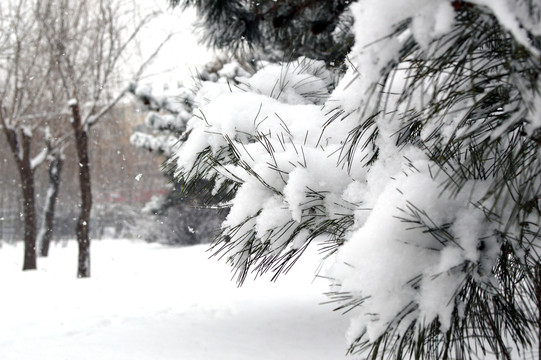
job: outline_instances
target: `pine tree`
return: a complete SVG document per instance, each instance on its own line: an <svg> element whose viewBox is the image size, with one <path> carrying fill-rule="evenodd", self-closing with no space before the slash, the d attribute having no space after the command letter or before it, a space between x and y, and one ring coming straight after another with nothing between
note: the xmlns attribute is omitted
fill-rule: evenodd
<svg viewBox="0 0 541 360"><path fill-rule="evenodd" d="M200 25L203 30L203 38L206 44L212 47L247 55L249 61L255 52L258 57L276 61L281 59L305 56L337 65L343 61L351 45L352 37L350 32L351 18L346 11L352 0L317 1L313 0L257 0L221 0L217 1L199 0L169 0L172 5L195 6L201 19Z"/></svg>
<svg viewBox="0 0 541 360"><path fill-rule="evenodd" d="M132 84L130 91L145 108L149 111L145 119L144 126L139 126L130 139L131 143L138 148L147 150L159 156L169 157L173 155L178 144L190 135L186 130L188 121L195 116L194 112L198 107L199 100L195 95L203 82L226 82L233 85L238 83L237 78L252 76L238 62L224 58L216 58L215 60L205 64L195 77L196 84L194 90L184 86L179 88L174 96L156 96L149 85ZM166 162L162 169L171 186L169 192L162 197L154 197L143 209L143 213L151 215L149 223L145 223L136 229L140 236L148 241L156 241L168 244L183 244L192 245L198 243L212 241L227 212L218 207L219 200L204 193L208 185L204 180L189 186L175 177L171 168Z"/></svg>
<svg viewBox="0 0 541 360"><path fill-rule="evenodd" d="M295 62L269 63L233 88L226 83L203 85L199 92L207 99L200 104L199 117L188 122L188 135L171 158L177 178L189 187L206 180L209 193L221 198L230 211L212 248L227 258L242 282L250 272L279 274L290 269L309 244L320 245L325 257L333 254L335 264L328 275L333 285L329 296L341 311L353 314L348 336L351 351L372 359L477 359L491 355L498 359L540 358L541 300L540 226L541 164L538 157L541 130L540 37L541 4L535 0L483 1L446 1L366 0L350 5L355 43L349 52L345 75L326 62L299 57ZM220 2L216 7L201 1L194 3L205 16L203 22L214 34L239 35L254 45L271 38L257 36L260 22L224 29L226 7L233 19L248 19L248 6L241 2ZM272 37L268 48L285 44ZM289 50L314 55L300 46Z"/></svg>

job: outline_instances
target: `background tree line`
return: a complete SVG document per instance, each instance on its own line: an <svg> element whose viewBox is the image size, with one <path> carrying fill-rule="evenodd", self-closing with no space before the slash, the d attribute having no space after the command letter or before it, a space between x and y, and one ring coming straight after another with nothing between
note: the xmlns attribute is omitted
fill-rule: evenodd
<svg viewBox="0 0 541 360"><path fill-rule="evenodd" d="M1 89L0 118L5 140L19 176L24 224L25 255L23 269L36 269L38 222L36 215L36 194L35 173L40 164L47 162L50 168L51 189L46 192L45 204L49 208L44 212L45 218L42 243L45 248L54 223L50 215L54 210L65 149L75 149L79 200L75 234L79 245L78 277L90 277L90 219L92 207L92 188L89 149L92 142L91 128L103 120L128 92L128 83L123 77L129 66L127 60L139 32L157 15L156 11L142 15L134 4L128 1L113 1L103 0L96 2L43 1L38 3L22 0L3 2L0 9L3 30L0 34L0 85ZM129 75L135 79L140 77L144 68L160 49L163 41L146 61ZM126 159L119 160L116 166L122 167Z"/></svg>

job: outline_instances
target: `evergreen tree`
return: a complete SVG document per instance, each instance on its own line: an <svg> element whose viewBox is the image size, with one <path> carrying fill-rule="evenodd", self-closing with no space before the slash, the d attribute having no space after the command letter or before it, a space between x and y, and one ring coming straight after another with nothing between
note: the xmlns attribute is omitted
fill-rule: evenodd
<svg viewBox="0 0 541 360"><path fill-rule="evenodd" d="M352 41L352 37L349 31L352 19L348 16L347 9L352 0L317 1L313 0L257 0L221 0L217 1L199 0L169 0L173 6L181 4L185 6L192 5L198 10L205 43L214 48L223 49L241 54L249 49L247 58L251 59L255 51L259 58L274 60L304 56L337 64L344 60Z"/></svg>
<svg viewBox="0 0 541 360"><path fill-rule="evenodd" d="M196 97L197 93L204 82L238 84L238 77L246 78L252 76L238 62L224 58L218 58L203 67L197 74L195 88L180 87L175 96L160 96L154 94L151 87L147 85L132 84L130 91L149 111L145 119L144 126L139 126L129 140L136 147L150 151L159 156L169 157L173 155L179 142L184 140L190 135L186 130L188 121L195 116L194 112L202 99ZM143 222L136 230L146 241L156 241L168 244L193 244L211 241L215 236L220 224L225 218L226 212L218 206L219 202L214 196L208 196L204 191L208 184L202 181L187 188L185 183L175 178L169 166L165 164L163 170L171 185L169 193L162 197L155 197L144 207L143 212L152 215L149 222Z"/></svg>
<svg viewBox="0 0 541 360"><path fill-rule="evenodd" d="M198 94L205 100L187 125L187 135L171 158L176 177L190 189L205 180L209 193L222 199L230 211L212 248L228 258L242 283L249 271L281 273L288 270L311 243L321 246L325 256L333 254L335 264L328 275L332 282L331 298L343 312L351 313L350 351L368 358L477 359L491 355L498 359L540 358L541 300L540 226L541 164L538 156L541 130L540 37L541 4L535 0L468 1L364 0L348 7L354 19L352 27L355 38L345 75L328 67L328 63L301 57L291 63L269 63L234 87L227 83L204 83ZM234 33L254 45L260 40L281 49L278 39L254 34L267 34L259 21L246 22L249 7L241 2L194 2L211 32L232 40ZM226 13L241 22L225 30ZM290 51L306 51L300 45ZM289 2L278 1L277 9Z"/></svg>

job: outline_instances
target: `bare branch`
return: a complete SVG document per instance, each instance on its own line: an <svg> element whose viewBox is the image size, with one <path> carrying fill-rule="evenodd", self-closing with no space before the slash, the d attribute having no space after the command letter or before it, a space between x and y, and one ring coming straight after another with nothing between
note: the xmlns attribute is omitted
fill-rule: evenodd
<svg viewBox="0 0 541 360"><path fill-rule="evenodd" d="M128 93L130 89L130 85L128 85L110 103L100 110L97 114L88 116L83 123L89 126L93 125L98 121L107 113ZM144 71L147 67L154 59L158 54L162 48L171 38L174 34L169 34L159 45L155 50L141 65L138 70L134 75L130 84L139 80Z"/></svg>
<svg viewBox="0 0 541 360"><path fill-rule="evenodd" d="M20 155L20 146L17 137L17 133L15 129L9 124L5 118L5 113L4 108L2 104L2 100L0 98L0 122L2 126L2 129L6 137L9 146L12 152L15 156L15 160L19 162L23 159Z"/></svg>

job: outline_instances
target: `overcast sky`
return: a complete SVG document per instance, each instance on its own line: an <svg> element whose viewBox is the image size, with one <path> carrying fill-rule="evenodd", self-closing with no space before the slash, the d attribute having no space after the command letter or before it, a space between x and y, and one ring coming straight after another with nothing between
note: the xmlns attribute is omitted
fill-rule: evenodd
<svg viewBox="0 0 541 360"><path fill-rule="evenodd" d="M194 10L190 8L185 11L179 8L173 9L164 6L165 0L158 0L156 6L161 8L165 11L158 19L150 23L143 31L141 35L141 50L143 59L147 58L155 49L160 42L166 37L168 32L175 33L174 37L164 47L158 56L149 67L145 73L146 75L142 83L151 83L161 87L167 81L175 83L179 81L189 82L196 66L202 66L212 58L212 53L203 46L198 44L197 36L194 32L193 24L196 18Z"/></svg>

